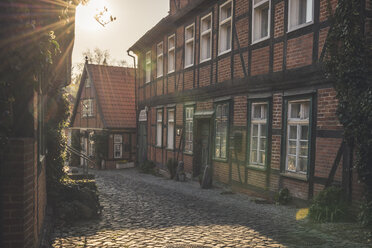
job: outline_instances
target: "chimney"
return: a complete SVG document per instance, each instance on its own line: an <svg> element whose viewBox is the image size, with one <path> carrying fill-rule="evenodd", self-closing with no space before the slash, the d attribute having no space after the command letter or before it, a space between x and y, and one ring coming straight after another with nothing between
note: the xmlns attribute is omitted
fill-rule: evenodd
<svg viewBox="0 0 372 248"><path fill-rule="evenodd" d="M170 12L169 10L170 15L174 15L176 13L192 1L193 0L170 0Z"/></svg>

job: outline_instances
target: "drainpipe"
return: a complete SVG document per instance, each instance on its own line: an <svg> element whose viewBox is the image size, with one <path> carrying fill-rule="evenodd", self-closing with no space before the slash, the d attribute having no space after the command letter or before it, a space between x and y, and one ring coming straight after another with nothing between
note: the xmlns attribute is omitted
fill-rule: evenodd
<svg viewBox="0 0 372 248"><path fill-rule="evenodd" d="M137 157L135 159L137 162L138 154L138 133L137 133L139 129L138 122L138 118L137 116L138 112L137 95L137 79L136 75L137 73L136 64L136 60L135 56L130 54L130 51L132 50L127 50L127 55L132 58L133 58L134 67L134 71L135 89L135 103L136 121L136 155Z"/></svg>

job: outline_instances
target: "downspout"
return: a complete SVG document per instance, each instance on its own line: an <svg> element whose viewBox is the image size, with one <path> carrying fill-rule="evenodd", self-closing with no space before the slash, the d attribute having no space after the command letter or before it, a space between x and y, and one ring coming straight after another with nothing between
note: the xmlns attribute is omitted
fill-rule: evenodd
<svg viewBox="0 0 372 248"><path fill-rule="evenodd" d="M136 121L136 157L135 159L138 163L137 158L138 160L138 132L139 128L138 123L138 115L137 117L138 112L137 95L137 79L136 75L137 73L136 64L136 60L135 56L130 54L130 51L132 50L127 50L127 55L132 58L133 58L134 72L135 90L135 103Z"/></svg>

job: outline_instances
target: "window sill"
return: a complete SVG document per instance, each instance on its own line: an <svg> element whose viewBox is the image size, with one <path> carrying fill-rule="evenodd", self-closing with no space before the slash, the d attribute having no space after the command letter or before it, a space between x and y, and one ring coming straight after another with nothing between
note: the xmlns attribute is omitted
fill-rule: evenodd
<svg viewBox="0 0 372 248"><path fill-rule="evenodd" d="M175 72L175 70L171 70L173 71L168 71L167 75L168 74L169 75Z"/></svg>
<svg viewBox="0 0 372 248"><path fill-rule="evenodd" d="M189 68L195 65L193 64L191 64L186 66L183 68L185 69Z"/></svg>
<svg viewBox="0 0 372 248"><path fill-rule="evenodd" d="M287 34L291 32L305 27L313 24L315 22L313 21L306 23L290 28L289 26L288 29Z"/></svg>
<svg viewBox="0 0 372 248"><path fill-rule="evenodd" d="M247 168L259 171L266 171L267 169L267 167L263 165L259 166L261 165L257 165L249 164L248 163Z"/></svg>
<svg viewBox="0 0 372 248"><path fill-rule="evenodd" d="M163 147L158 145L155 145L155 148L163 149Z"/></svg>
<svg viewBox="0 0 372 248"><path fill-rule="evenodd" d="M170 148L166 147L165 149L168 151L174 151L174 148Z"/></svg>
<svg viewBox="0 0 372 248"><path fill-rule="evenodd" d="M213 157L212 160L215 161L219 162L223 162L227 163L228 161L228 159L226 158L217 158Z"/></svg>
<svg viewBox="0 0 372 248"><path fill-rule="evenodd" d="M188 155L192 156L193 154L193 152L184 151L183 153L187 155Z"/></svg>
<svg viewBox="0 0 372 248"><path fill-rule="evenodd" d="M211 61L211 58L207 58L207 59L202 60L199 62L199 66L200 65L209 61Z"/></svg>
<svg viewBox="0 0 372 248"><path fill-rule="evenodd" d="M163 76L164 75L159 75L159 77L158 75L156 79L162 78Z"/></svg>
<svg viewBox="0 0 372 248"><path fill-rule="evenodd" d="M82 118L94 118L96 116L92 115L88 115L90 116L82 116Z"/></svg>
<svg viewBox="0 0 372 248"><path fill-rule="evenodd" d="M229 50L223 51L218 53L218 56L221 56L230 52L231 52L231 47Z"/></svg>
<svg viewBox="0 0 372 248"><path fill-rule="evenodd" d="M308 181L307 175L305 174L303 174L291 172L286 171L286 172L279 173L281 174L279 175L290 178L295 179L306 182Z"/></svg>
<svg viewBox="0 0 372 248"><path fill-rule="evenodd" d="M267 36L262 38L261 38L252 42L251 45L253 45L261 42L269 39L270 37L271 36Z"/></svg>

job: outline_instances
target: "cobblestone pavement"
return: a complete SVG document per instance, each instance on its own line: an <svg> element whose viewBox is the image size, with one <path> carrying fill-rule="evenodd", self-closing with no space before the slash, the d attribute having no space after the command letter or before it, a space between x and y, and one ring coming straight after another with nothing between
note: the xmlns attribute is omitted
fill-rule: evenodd
<svg viewBox="0 0 372 248"><path fill-rule="evenodd" d="M121 170L119 171L95 171L96 179L100 192L100 200L104 208L101 218L97 220L57 226L54 231L53 236L52 246L65 248L74 247L364 247L363 245L331 236L310 228L296 219L296 209L268 204L257 204L251 201L248 196L239 194L221 194L221 189L202 190L195 182L182 183L159 177L139 173L134 170Z"/></svg>

